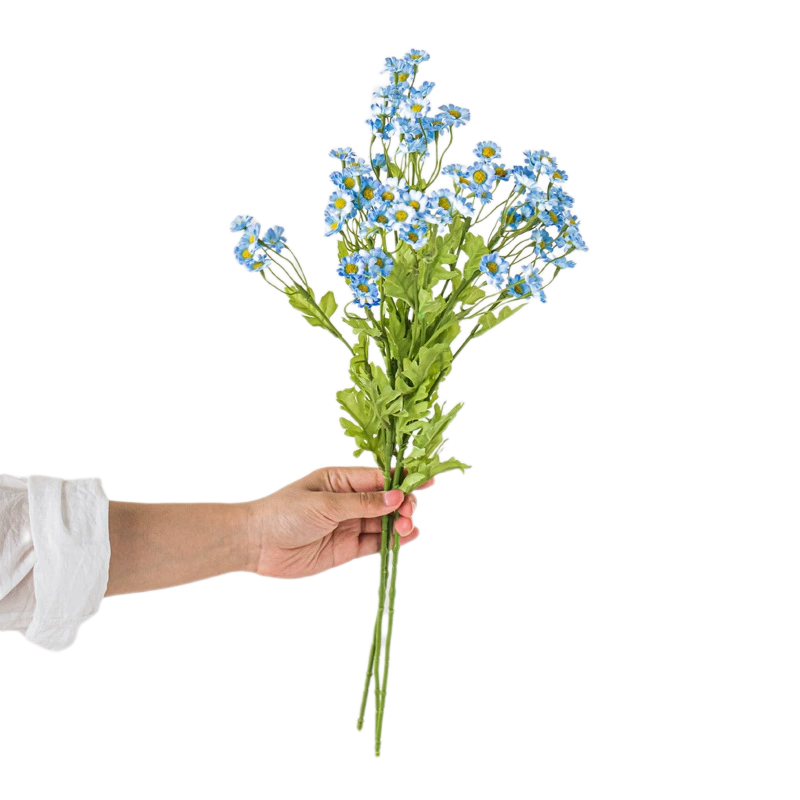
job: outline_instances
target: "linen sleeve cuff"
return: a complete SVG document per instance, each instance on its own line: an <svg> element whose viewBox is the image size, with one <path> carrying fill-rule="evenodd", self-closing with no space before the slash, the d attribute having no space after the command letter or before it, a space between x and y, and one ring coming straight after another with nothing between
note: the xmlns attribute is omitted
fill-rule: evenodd
<svg viewBox="0 0 800 800"><path fill-rule="evenodd" d="M107 589L110 552L108 525L108 500L98 479L63 480L51 477L29 476L28 481L28 497L32 539L36 562L33 572L35 603L33 618L24 635L30 641L51 650L61 650L73 643L80 625L96 613Z"/></svg>

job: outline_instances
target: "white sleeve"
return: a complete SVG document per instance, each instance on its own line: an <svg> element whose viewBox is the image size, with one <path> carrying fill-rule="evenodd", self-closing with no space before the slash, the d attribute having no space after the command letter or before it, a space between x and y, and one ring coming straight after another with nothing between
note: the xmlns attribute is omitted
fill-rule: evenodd
<svg viewBox="0 0 800 800"><path fill-rule="evenodd" d="M74 642L80 624L96 613L107 588L110 547L108 528L108 501L98 479L63 480L51 477L31 476L27 480L0 474L0 630L19 630L29 640L50 650L62 650Z"/></svg>

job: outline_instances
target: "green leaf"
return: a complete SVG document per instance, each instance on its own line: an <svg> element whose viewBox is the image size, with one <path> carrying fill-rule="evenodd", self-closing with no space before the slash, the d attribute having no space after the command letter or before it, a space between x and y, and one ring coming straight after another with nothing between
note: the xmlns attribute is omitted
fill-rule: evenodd
<svg viewBox="0 0 800 800"><path fill-rule="evenodd" d="M330 318L335 312L338 306L337 305L333 292L329 291L323 296L319 302L319 305L325 315Z"/></svg>
<svg viewBox="0 0 800 800"><path fill-rule="evenodd" d="M412 472L407 475L399 488L406 494L411 492L423 484L428 480L428 476L424 473L420 472Z"/></svg>
<svg viewBox="0 0 800 800"><path fill-rule="evenodd" d="M384 281L384 289L386 294L392 297L403 300L413 307L417 307L417 278L416 273L405 269L397 269L396 267Z"/></svg>
<svg viewBox="0 0 800 800"><path fill-rule="evenodd" d="M349 255L349 252L347 246L344 241L340 239L338 242L338 256L340 260Z"/></svg>
<svg viewBox="0 0 800 800"><path fill-rule="evenodd" d="M388 167L389 165L389 172L391 177L398 178L403 177L403 172L401 168L397 165L389 161Z"/></svg>
<svg viewBox="0 0 800 800"><path fill-rule="evenodd" d="M475 286L469 286L460 293L459 299L463 305L472 305L485 297L485 291L482 289Z"/></svg>
<svg viewBox="0 0 800 800"><path fill-rule="evenodd" d="M467 232L464 251L469 257L464 267L464 276L466 280L470 280L479 270L480 259L489 252L484 242L483 237Z"/></svg>
<svg viewBox="0 0 800 800"><path fill-rule="evenodd" d="M482 335L489 330L519 311L525 306L520 304L513 308L510 306L504 306L500 311L497 318L490 310L479 317L479 322L481 326L475 334L475 337Z"/></svg>

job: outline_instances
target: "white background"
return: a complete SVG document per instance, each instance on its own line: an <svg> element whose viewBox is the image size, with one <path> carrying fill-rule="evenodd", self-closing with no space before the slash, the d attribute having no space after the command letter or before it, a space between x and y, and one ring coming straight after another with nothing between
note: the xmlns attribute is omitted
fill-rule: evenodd
<svg viewBox="0 0 800 800"><path fill-rule="evenodd" d="M475 466L465 475L447 474L420 500L420 539L403 550L382 758L373 758L371 732L355 728L377 592L378 561L367 558L312 579L286 583L238 573L174 589L108 599L63 653L41 651L14 632L0 637L0 794L41 798L71 787L88 798L265 797L797 798L800 703L797 364L798 308L796 54L786 3L528 4L80 3L1 3L0 472L100 478L110 499L141 501L241 501L266 494L322 465L354 463L333 395L348 382L346 352L233 260L232 216L251 212L265 225L282 224L319 293L345 288L335 273L335 242L322 235L332 148L349 145L366 156L368 106L385 58L423 47L433 55L422 76L437 83L432 100L467 105L474 118L450 152L458 162L484 137L501 143L507 164L520 163L522 149L548 148L567 170L589 251L549 289L549 303L533 306L464 351L441 395L467 404L451 431L448 452Z"/></svg>

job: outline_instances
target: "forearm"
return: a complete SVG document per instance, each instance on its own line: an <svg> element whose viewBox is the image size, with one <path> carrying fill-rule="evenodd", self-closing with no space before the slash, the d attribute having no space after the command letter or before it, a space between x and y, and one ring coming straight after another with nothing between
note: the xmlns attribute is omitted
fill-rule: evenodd
<svg viewBox="0 0 800 800"><path fill-rule="evenodd" d="M248 504L187 503L149 504L109 501L109 536L111 549L108 586L104 596L144 591L182 584L230 572L255 569L248 535Z"/></svg>

